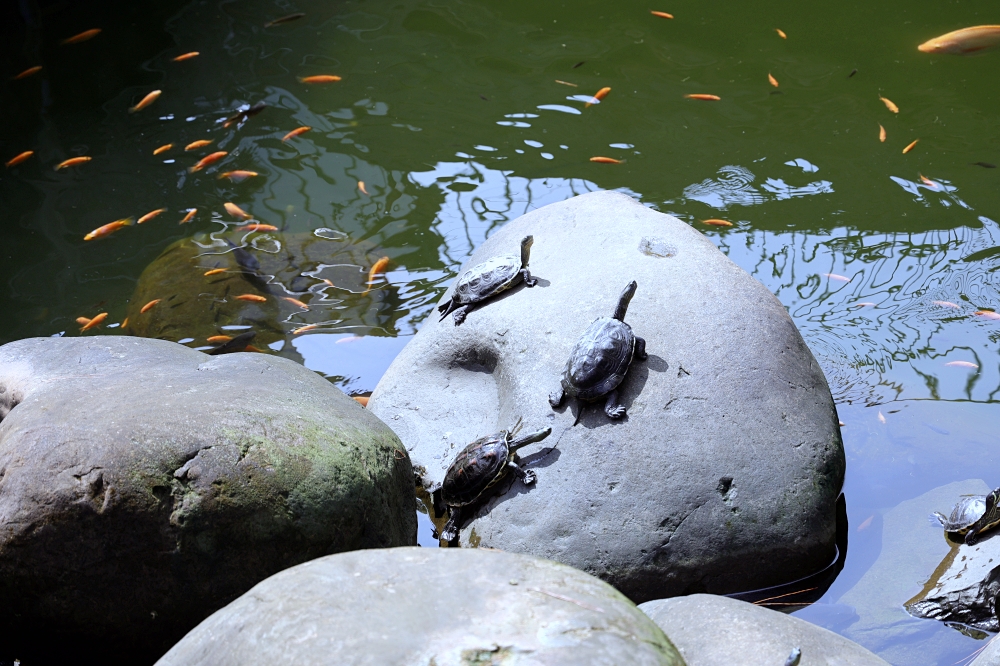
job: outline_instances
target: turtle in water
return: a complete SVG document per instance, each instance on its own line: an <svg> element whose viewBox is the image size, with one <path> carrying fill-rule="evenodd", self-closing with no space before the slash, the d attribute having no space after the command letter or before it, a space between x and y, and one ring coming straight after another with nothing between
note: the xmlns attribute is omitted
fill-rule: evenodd
<svg viewBox="0 0 1000 666"><path fill-rule="evenodd" d="M517 437L522 425L520 418L511 430L502 430L496 434L480 438L470 444L460 452L447 470L441 489L441 499L448 508L449 518L442 531L440 539L451 542L457 535L457 530L460 524L462 508L476 501L487 491L512 471L528 486L536 481L535 472L523 469L518 465L517 450L529 444L544 440L551 432L551 428L547 427L535 432Z"/></svg>
<svg viewBox="0 0 1000 666"><path fill-rule="evenodd" d="M935 512L932 514L942 526L947 534L962 537L966 536L972 526L986 513L986 496L980 495L963 497L955 506L948 517L939 512Z"/></svg>
<svg viewBox="0 0 1000 666"><path fill-rule="evenodd" d="M625 288L621 294L613 316L599 318L590 324L573 348L563 374L560 387L549 395L549 402L554 409L561 404L567 394L583 401L595 401L607 395L604 410L609 418L619 419L626 414L626 409L618 401L618 387L623 380L634 357L642 360L647 357L644 339L636 336L624 319L628 307L638 285L633 280Z"/></svg>
<svg viewBox="0 0 1000 666"><path fill-rule="evenodd" d="M981 517L970 526L965 536L965 543L968 545L974 545L978 540L980 535L997 527L1000 523L1000 507L997 502L1000 501L1000 487L987 494L985 501L985 510Z"/></svg>
<svg viewBox="0 0 1000 666"><path fill-rule="evenodd" d="M528 268L530 249L533 243L533 236L529 235L522 238L520 256L514 254L495 257L473 267L464 273L455 286L451 300L439 305L438 310L442 312L441 321L445 319L452 312L456 327L462 323L470 310L475 304L493 297L515 286L523 281L527 287L533 287L538 281L530 275Z"/></svg>

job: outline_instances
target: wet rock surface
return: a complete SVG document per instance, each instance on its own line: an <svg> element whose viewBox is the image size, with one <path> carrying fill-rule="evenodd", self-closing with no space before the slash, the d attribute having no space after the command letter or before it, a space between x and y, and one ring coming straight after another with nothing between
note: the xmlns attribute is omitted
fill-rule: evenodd
<svg viewBox="0 0 1000 666"><path fill-rule="evenodd" d="M333 663L380 666L387 664L435 664L445 666L511 663L565 665L615 664L683 666L684 662L661 630L620 593L594 577L553 562L498 551L399 548L332 555L289 569L263 582L203 622L157 662L160 666L312 664Z"/></svg>
<svg viewBox="0 0 1000 666"><path fill-rule="evenodd" d="M783 613L729 598L702 594L647 602L639 606L669 636L689 666L715 666L721 664L739 664L743 666L781 666L796 647L801 651L801 664L824 664L842 666L887 666L887 662L855 643L826 629Z"/></svg>
<svg viewBox="0 0 1000 666"><path fill-rule="evenodd" d="M803 577L829 564L835 556L836 506L845 466L835 407L821 371L781 304L763 287L719 252L706 238L677 219L651 211L622 194L600 192L544 207L508 224L473 253L466 266L516 251L523 236L534 235L529 268L539 284L530 289L520 286L469 313L461 327L432 317L399 355L374 392L368 406L402 438L427 489L435 492L455 454L473 440L511 426L522 416L527 431L552 426L550 438L519 451L525 467L536 472L537 482L528 487L511 475L488 500L469 509L459 541L554 559L603 578L636 601L702 591L722 593L770 586ZM647 360L634 360L618 391L627 416L610 421L601 402L583 407L573 398L554 411L547 397L558 385L571 348L593 319L613 314L622 289L634 278L639 286L624 319L646 343Z"/></svg>
<svg viewBox="0 0 1000 666"><path fill-rule="evenodd" d="M378 419L314 373L290 361L258 354L206 355L166 341L104 336L84 339L27 339L0 346L0 635L5 647L25 645L22 654L54 646L53 636L79 636L114 647L116 659L156 657L203 618L275 572L313 558L340 551L415 544L416 532L411 465L397 437Z"/></svg>

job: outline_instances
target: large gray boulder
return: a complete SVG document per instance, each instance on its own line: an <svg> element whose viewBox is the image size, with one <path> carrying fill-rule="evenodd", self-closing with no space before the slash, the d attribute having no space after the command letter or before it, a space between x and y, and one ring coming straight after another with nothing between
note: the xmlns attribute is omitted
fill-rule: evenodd
<svg viewBox="0 0 1000 666"><path fill-rule="evenodd" d="M619 592L595 578L558 563L498 551L398 548L333 555L300 565L269 578L198 626L157 662L158 666L258 666L340 664L381 666L412 665L462 666L496 664L683 666L684 662L662 631Z"/></svg>
<svg viewBox="0 0 1000 666"><path fill-rule="evenodd" d="M23 644L25 651L53 645L52 635L69 634L114 647L116 657L151 649L158 655L198 622L269 575L309 559L346 550L415 544L416 532L411 464L398 439L383 423L316 374L288 360L252 353L208 356L168 341L105 336L82 339L27 339L0 346L0 628L0 645ZM40 631L46 639L32 643L24 637Z"/></svg>
<svg viewBox="0 0 1000 666"><path fill-rule="evenodd" d="M472 254L466 268L497 255L517 252L522 236L534 234L529 270L539 279L535 288L518 287L472 312L460 327L432 316L397 358L374 391L368 407L400 435L427 490L435 492L453 458L467 443L524 419L526 432L550 425L554 430L546 440L521 450L521 457L538 475L534 486L505 482L491 499L470 511L459 539L462 546L490 546L560 561L601 577L637 601L702 591L725 593L780 584L817 571L834 559L837 503L846 466L835 406L821 370L779 301L688 224L646 208L620 193L599 192L541 208L507 224ZM646 341L647 361L634 361L620 389L627 417L612 422L597 404L580 411L575 399L554 412L546 397L557 385L573 344L594 318L612 315L622 288L633 278L639 285L624 320ZM440 504L435 521L443 524Z"/></svg>
<svg viewBox="0 0 1000 666"><path fill-rule="evenodd" d="M1000 663L1000 641L993 637L979 654L968 666L998 666Z"/></svg>
<svg viewBox="0 0 1000 666"><path fill-rule="evenodd" d="M670 638L689 666L715 666L725 664L745 666L781 666L796 647L801 651L801 663L819 666L887 666L887 662L855 643L826 629L789 615L741 601L719 596L697 594L691 596L647 602L639 606Z"/></svg>

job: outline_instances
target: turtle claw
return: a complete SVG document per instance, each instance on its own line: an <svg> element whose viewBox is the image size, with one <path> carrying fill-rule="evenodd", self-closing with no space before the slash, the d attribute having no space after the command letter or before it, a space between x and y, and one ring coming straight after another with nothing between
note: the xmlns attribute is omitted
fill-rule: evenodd
<svg viewBox="0 0 1000 666"><path fill-rule="evenodd" d="M532 277L527 268L521 270L522 274L523 280L526 286L530 288L536 286L537 282L537 279Z"/></svg>
<svg viewBox="0 0 1000 666"><path fill-rule="evenodd" d="M625 407L618 403L618 391L612 391L608 395L604 410L607 416L612 419L619 419L626 415L626 411Z"/></svg>
<svg viewBox="0 0 1000 666"><path fill-rule="evenodd" d="M526 485L532 485L537 481L537 477L535 472L531 470L526 470L522 478L522 482Z"/></svg>
<svg viewBox="0 0 1000 666"><path fill-rule="evenodd" d="M465 319L467 315L468 310L468 306L464 306L456 309L453 312L454 325L459 326Z"/></svg>

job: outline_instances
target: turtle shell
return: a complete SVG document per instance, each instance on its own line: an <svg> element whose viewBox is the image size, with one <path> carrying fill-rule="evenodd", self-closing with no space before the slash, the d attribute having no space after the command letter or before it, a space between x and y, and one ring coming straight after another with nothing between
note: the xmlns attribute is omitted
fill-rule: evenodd
<svg viewBox="0 0 1000 666"><path fill-rule="evenodd" d="M471 268L460 278L455 287L453 298L459 305L478 302L491 297L515 285L521 275L521 259L519 255L506 255L492 258Z"/></svg>
<svg viewBox="0 0 1000 666"><path fill-rule="evenodd" d="M574 346L564 372L562 384L567 394L583 400L594 400L613 390L622 382L632 360L635 346L635 337L629 325L612 317L602 317L591 323Z"/></svg>
<svg viewBox="0 0 1000 666"><path fill-rule="evenodd" d="M506 431L497 434L481 438L473 442L460 452L447 470L442 486L441 497L445 504L455 507L470 504L477 499L506 473L510 452L509 446L510 436Z"/></svg>
<svg viewBox="0 0 1000 666"><path fill-rule="evenodd" d="M969 529L974 524L986 513L986 497L982 495L963 497L954 507L949 517L945 518L941 513L934 513L946 532L964 535Z"/></svg>

